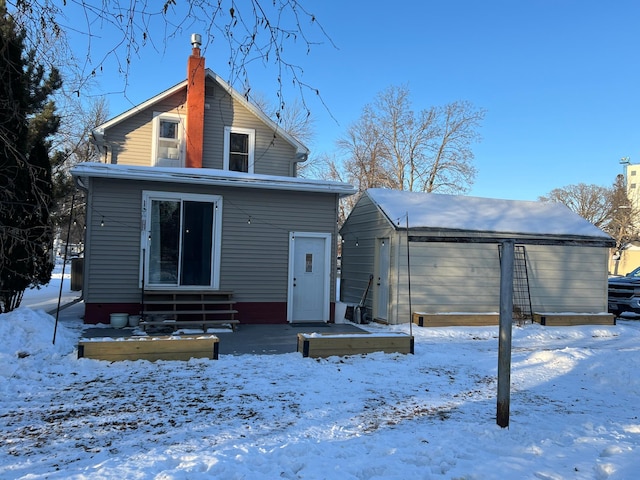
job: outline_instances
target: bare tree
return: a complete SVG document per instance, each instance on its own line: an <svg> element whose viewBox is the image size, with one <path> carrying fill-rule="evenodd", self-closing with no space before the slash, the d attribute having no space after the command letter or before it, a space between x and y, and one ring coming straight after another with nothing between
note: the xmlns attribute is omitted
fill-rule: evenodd
<svg viewBox="0 0 640 480"><path fill-rule="evenodd" d="M263 112L277 123L283 131L292 136L305 145L307 145L312 142L315 134L314 123L314 117L306 107L301 99L295 98L285 104L275 105L262 93L253 93L247 98L253 103ZM323 176L323 169L324 165L321 157L313 154L313 151L305 162L297 163L297 175L301 177L312 178L318 178Z"/></svg>
<svg viewBox="0 0 640 480"><path fill-rule="evenodd" d="M434 114L436 127L432 140L428 143L431 153L428 157L426 168L420 175L424 181L421 190L428 192L434 192L467 193L475 178L476 170L472 163L474 156L471 146L480 140L480 136L477 131L485 115L485 110L477 110L470 102L458 101L446 105L437 109Z"/></svg>
<svg viewBox="0 0 640 480"><path fill-rule="evenodd" d="M277 95L280 103L279 110L284 106L284 85L292 85L299 90L302 98L306 92L319 96L319 92L304 79L302 67L291 60L297 52L309 53L314 47L324 43L334 45L314 14L305 7L300 0L250 0L243 2L228 0L165 0L154 2L143 0L79 0L71 2L66 0L6 0L10 13L21 28L25 29L30 48L36 49L40 61L48 60L61 69L66 82L79 96L93 76L114 66L124 78L124 92L131 64L144 54L155 53L160 55L166 51L166 46L176 38L183 38L192 33L201 33L203 37L203 51L213 44L221 43L228 52L229 82L241 90L250 91L250 70L254 67L262 73L266 64L274 66ZM68 33L86 40L84 51L73 51Z"/></svg>
<svg viewBox="0 0 640 480"><path fill-rule="evenodd" d="M606 227L611 218L613 208L613 189L591 184L579 183L581 184L571 185L554 189L545 196L539 197L539 201L561 203L565 205L571 210L590 222L596 226L601 228Z"/></svg>
<svg viewBox="0 0 640 480"><path fill-rule="evenodd" d="M637 219L640 213L629 200L623 175L618 175L615 181L611 187L604 187L596 185L577 184L555 189L551 191L548 195L539 197L539 201L561 203L610 235L616 241L616 251L613 256L618 261L629 243L638 239L639 233L639 225ZM617 273L618 262L616 261L614 273Z"/></svg>
<svg viewBox="0 0 640 480"><path fill-rule="evenodd" d="M624 176L620 174L616 178L611 191L610 211L607 222L603 229L613 237L616 243L616 249L613 257L615 261L614 274L618 274L619 263L622 258L627 247L633 242L638 240L640 231L640 225L638 220L640 212L629 199L626 188Z"/></svg>
<svg viewBox="0 0 640 480"><path fill-rule="evenodd" d="M347 180L355 185L360 192L372 187L383 187L412 191L464 193L468 190L475 177L476 170L472 163L473 159L472 145L480 139L478 132L485 111L476 109L470 102L456 102L440 107L431 107L416 113L412 110L409 87L405 86L391 86L379 94L373 103L365 106L360 117L337 142L338 148L347 155L342 166L333 165L334 170L343 170Z"/></svg>
<svg viewBox="0 0 640 480"><path fill-rule="evenodd" d="M55 139L57 153L52 160L52 173L54 204L51 216L57 239L66 242L77 244L83 241L84 237L85 215L85 205L81 198L71 199L77 192L70 171L73 166L81 162L87 162L100 161L99 154L92 144L90 138L91 130L108 119L108 106L104 97L100 97L86 104L77 100L73 105L74 109L68 108L62 115L63 121ZM69 238L65 238L69 231Z"/></svg>
<svg viewBox="0 0 640 480"><path fill-rule="evenodd" d="M51 251L53 240L49 219L52 202L51 173L50 155L51 139L58 129L60 121L52 96L60 88L62 81L56 68L48 72L34 58L34 52L25 47L25 33L6 11L5 0L0 1L0 218L0 313L11 311L19 306L24 292L29 286L38 287L49 282L53 265Z"/></svg>

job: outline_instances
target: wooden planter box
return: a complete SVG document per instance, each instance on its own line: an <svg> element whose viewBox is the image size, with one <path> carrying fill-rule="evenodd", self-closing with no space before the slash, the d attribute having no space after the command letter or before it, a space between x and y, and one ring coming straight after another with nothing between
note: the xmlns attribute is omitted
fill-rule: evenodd
<svg viewBox="0 0 640 480"><path fill-rule="evenodd" d="M333 334L312 334L298 333L297 351L305 357L322 357L364 354L381 351L387 353L414 353L414 337L401 333L373 334L367 333Z"/></svg>
<svg viewBox="0 0 640 480"><path fill-rule="evenodd" d="M180 336L152 336L111 339L81 340L78 345L78 358L87 358L110 361L133 360L147 360L151 361L162 360L188 360L192 358L201 358L218 359L219 340L216 336L208 335L182 335Z"/></svg>
<svg viewBox="0 0 640 480"><path fill-rule="evenodd" d="M413 323L421 327L435 327L458 326L488 326L499 325L499 313L493 313L427 313L413 312Z"/></svg>
<svg viewBox="0 0 640 480"><path fill-rule="evenodd" d="M585 325L616 325L616 320L614 314L604 313L538 313L534 312L533 317L533 321L545 326L562 326Z"/></svg>

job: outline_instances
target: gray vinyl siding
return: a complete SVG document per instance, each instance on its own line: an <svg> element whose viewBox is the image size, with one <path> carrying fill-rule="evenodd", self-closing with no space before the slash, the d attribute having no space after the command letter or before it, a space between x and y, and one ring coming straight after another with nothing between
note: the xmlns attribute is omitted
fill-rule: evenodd
<svg viewBox="0 0 640 480"><path fill-rule="evenodd" d="M499 250L497 243L464 243L452 238L452 242L410 242L411 311L409 307L409 278L406 234L405 230L396 230L369 198L365 194L357 203L341 230L342 240L341 301L351 304L359 302L366 288L370 273L375 275L377 266L376 239L388 238L390 242L389 292L387 320L391 323L404 323L409 321L412 312L441 313L461 312L476 313L499 312L500 278ZM525 245L532 308L534 312L555 313L559 312L598 313L607 312L607 247L567 245ZM365 304L374 315L377 296L377 279L375 278ZM482 232L456 232L454 237L483 238ZM429 231L423 230L415 234L426 237L430 235ZM442 236L444 232L438 231L435 235Z"/></svg>
<svg viewBox="0 0 640 480"><path fill-rule="evenodd" d="M453 312L497 312L499 304L500 271L497 245L484 244L424 243L410 242L411 310L430 313ZM406 254L399 254L398 259L398 277L397 314L400 318L409 319L409 300L407 262ZM406 240L399 236L400 252L406 252Z"/></svg>
<svg viewBox="0 0 640 480"><path fill-rule="evenodd" d="M90 212L90 222L88 226L86 244L90 249L85 252L85 279L90 283L85 283L84 297L87 303L119 303L136 302L140 300L139 278L140 250L141 207L142 202L141 189L132 182L108 182L102 179L91 179L92 194L88 205Z"/></svg>
<svg viewBox="0 0 640 480"><path fill-rule="evenodd" d="M108 143L111 150L110 163L144 166L152 166L153 120L153 112L172 113L184 117L186 110L185 101L186 103L185 92L181 90L163 101L145 109L108 129L105 133L105 139Z"/></svg>
<svg viewBox="0 0 640 480"><path fill-rule="evenodd" d="M292 163L295 159L296 152L293 146L272 130L243 105L233 99L231 95L210 79L207 81L206 102L209 106L205 111L205 138L204 145L203 168L223 169L224 137L224 127L231 127L255 129L254 173L281 176L292 176Z"/></svg>
<svg viewBox="0 0 640 480"><path fill-rule="evenodd" d="M220 280L220 290L233 290L235 301L252 302L260 301L287 302L289 239L289 231L300 231L330 233L334 241L336 233L335 213L337 205L337 196L333 194L291 192L259 189L178 185L160 182L113 181L115 180L92 179L90 239L91 250L86 252L89 282L85 286L85 301L93 303L137 302L140 298L139 280L141 207L143 190L222 195L222 226ZM335 298L334 284L331 280L331 298ZM332 241L332 255L335 259L335 242ZM104 216L104 227L99 226ZM334 269L330 277L335 278Z"/></svg>
<svg viewBox="0 0 640 480"><path fill-rule="evenodd" d="M271 129L241 103L234 100L230 94L216 83L208 78L206 93L204 142L203 149L203 168L223 169L224 139L224 127L246 128L255 130L254 173L281 176L293 176L293 163L296 158L296 151L294 147ZM153 122L154 112L171 113L186 118L186 105L185 90L181 90L168 98L145 109L108 129L104 134L110 149L109 163L145 166L152 166Z"/></svg>
<svg viewBox="0 0 640 480"><path fill-rule="evenodd" d="M374 274L376 253L376 238L388 237L393 234L393 229L366 195L361 197L340 231L342 239L341 277L340 286L341 292L340 301L354 305L360 301L366 289L370 275ZM371 308L374 295L367 295L367 306Z"/></svg>
<svg viewBox="0 0 640 480"><path fill-rule="evenodd" d="M607 311L607 273L606 266L608 258L608 249L604 247L556 246L538 246L532 245L526 247L531 288L532 306L534 311L550 313L559 312L593 313Z"/></svg>
<svg viewBox="0 0 640 480"><path fill-rule="evenodd" d="M336 199L335 195L318 194L314 195L286 192L270 192L246 190L224 193L224 213L223 228L221 289L233 290L240 300L245 294L251 296L251 301L276 301L283 302L287 300L288 263L289 259L289 232L297 231L330 233L332 237L332 257L335 258L335 238L336 230L335 215ZM332 280L331 285L331 298L335 298L334 284Z"/></svg>
<svg viewBox="0 0 640 480"><path fill-rule="evenodd" d="M484 313L499 312L500 278L500 268L497 244L422 243L410 242L411 298L412 311L429 313L458 312ZM586 313L607 312L606 248L557 245L525 245L528 277L533 311L551 313L565 312ZM398 318L410 318L406 257L400 254L397 306ZM406 242L402 242L402 249L406 249Z"/></svg>

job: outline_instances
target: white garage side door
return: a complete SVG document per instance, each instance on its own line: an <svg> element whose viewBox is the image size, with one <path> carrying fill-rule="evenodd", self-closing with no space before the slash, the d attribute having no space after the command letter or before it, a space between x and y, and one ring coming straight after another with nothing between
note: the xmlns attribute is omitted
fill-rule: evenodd
<svg viewBox="0 0 640 480"><path fill-rule="evenodd" d="M319 321L328 322L329 315L330 243L331 235L322 233L290 232L289 267L288 322L315 322Z"/></svg>
<svg viewBox="0 0 640 480"><path fill-rule="evenodd" d="M376 319L386 322L388 317L389 280L390 257L389 238L384 238L377 241L378 256L376 284L376 311L373 313Z"/></svg>

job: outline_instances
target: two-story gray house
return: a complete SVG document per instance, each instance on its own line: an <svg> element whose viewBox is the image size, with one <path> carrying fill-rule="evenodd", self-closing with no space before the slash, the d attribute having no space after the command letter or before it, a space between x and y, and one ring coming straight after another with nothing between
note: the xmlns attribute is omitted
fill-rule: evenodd
<svg viewBox="0 0 640 480"><path fill-rule="evenodd" d="M71 170L78 186L85 191L87 219L83 285L86 323L108 323L110 313L140 313L157 297L167 301L163 308L181 310L200 307L187 304L190 300L211 305L231 299L233 304L228 313L243 323L327 322L332 320L335 294L337 217L338 198L355 193L352 185L296 177L297 164L306 160L310 151L206 67L196 37L188 64L186 80L93 129L93 139L103 161L79 164Z"/></svg>

